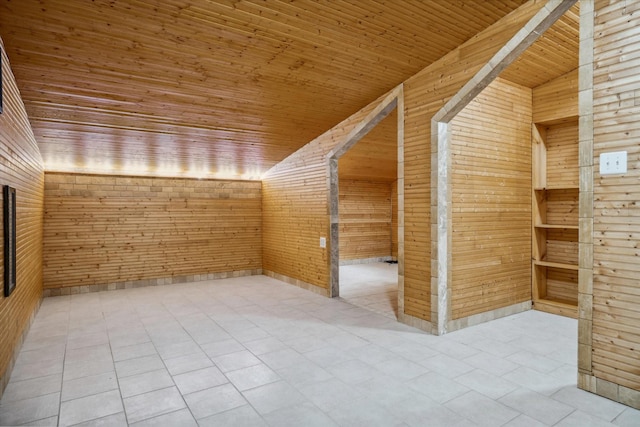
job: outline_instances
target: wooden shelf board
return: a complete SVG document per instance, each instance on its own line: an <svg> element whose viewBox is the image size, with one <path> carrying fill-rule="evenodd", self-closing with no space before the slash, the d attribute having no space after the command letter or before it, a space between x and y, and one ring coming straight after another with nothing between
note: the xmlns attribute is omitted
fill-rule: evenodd
<svg viewBox="0 0 640 427"><path fill-rule="evenodd" d="M534 265L541 266L557 268L570 270L574 270L578 271L579 267L578 265L555 262L545 261L533 260Z"/></svg>
<svg viewBox="0 0 640 427"><path fill-rule="evenodd" d="M577 318L578 314L578 308L576 303L570 301L546 299L533 300L533 308L537 310L568 317Z"/></svg>
<svg viewBox="0 0 640 427"><path fill-rule="evenodd" d="M572 122L576 122L579 120L579 116L575 115L568 115L570 116L565 116L554 118L556 119L542 121L538 122L535 122L536 125L541 126L545 126L545 127L559 124L564 123Z"/></svg>
<svg viewBox="0 0 640 427"><path fill-rule="evenodd" d="M579 190L579 187L575 186L571 186L573 187L535 187L534 190L537 191L544 191L563 190Z"/></svg>
<svg viewBox="0 0 640 427"><path fill-rule="evenodd" d="M551 224L537 224L533 227L537 228L548 229L567 229L578 230L580 226L576 225L571 225Z"/></svg>

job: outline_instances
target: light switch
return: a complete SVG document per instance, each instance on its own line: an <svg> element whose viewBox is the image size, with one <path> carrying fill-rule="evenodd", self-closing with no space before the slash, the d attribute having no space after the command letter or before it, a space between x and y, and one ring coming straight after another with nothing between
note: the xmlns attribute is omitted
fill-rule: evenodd
<svg viewBox="0 0 640 427"><path fill-rule="evenodd" d="M326 238L324 237L320 237L320 248L326 248Z"/></svg>
<svg viewBox="0 0 640 427"><path fill-rule="evenodd" d="M627 151L620 151L616 152L602 153L600 155L600 175L623 174L627 172Z"/></svg>

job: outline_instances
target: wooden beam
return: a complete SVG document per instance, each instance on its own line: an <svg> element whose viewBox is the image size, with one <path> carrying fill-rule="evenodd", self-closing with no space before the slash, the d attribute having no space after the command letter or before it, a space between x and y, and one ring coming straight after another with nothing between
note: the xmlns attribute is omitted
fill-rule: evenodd
<svg viewBox="0 0 640 427"><path fill-rule="evenodd" d="M434 121L447 123L454 117L473 99L526 50L569 9L575 4L577 0L551 0L508 42L503 46L485 66L453 97L444 106L434 117Z"/></svg>
<svg viewBox="0 0 640 427"><path fill-rule="evenodd" d="M401 90L401 84L390 92L375 109L368 114L349 134L342 143L338 144L326 157L338 159L343 155L385 118L396 108L398 100L398 96Z"/></svg>

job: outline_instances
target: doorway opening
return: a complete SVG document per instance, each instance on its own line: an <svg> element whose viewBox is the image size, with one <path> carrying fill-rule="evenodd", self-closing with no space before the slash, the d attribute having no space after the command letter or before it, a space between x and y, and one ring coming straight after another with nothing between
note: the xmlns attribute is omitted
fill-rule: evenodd
<svg viewBox="0 0 640 427"><path fill-rule="evenodd" d="M397 320L401 297L402 235L399 229L403 191L400 184L402 180L402 167L400 162L402 146L401 110L397 107L400 87L378 107L381 111L374 111L361 124L364 131L356 134L330 156L331 196L332 223L331 248L332 297L338 296L355 305Z"/></svg>

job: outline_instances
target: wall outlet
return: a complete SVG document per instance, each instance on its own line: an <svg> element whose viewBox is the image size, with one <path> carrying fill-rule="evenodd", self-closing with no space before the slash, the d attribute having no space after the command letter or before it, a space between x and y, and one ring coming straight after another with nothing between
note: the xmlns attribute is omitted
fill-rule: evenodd
<svg viewBox="0 0 640 427"><path fill-rule="evenodd" d="M320 248L326 248L326 238L324 237L320 237L319 242Z"/></svg>
<svg viewBox="0 0 640 427"><path fill-rule="evenodd" d="M600 175L623 174L627 172L627 151L622 151L618 152L600 153Z"/></svg>

